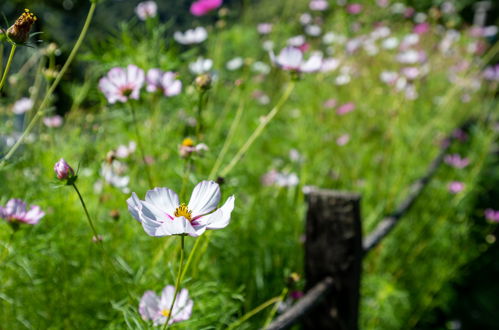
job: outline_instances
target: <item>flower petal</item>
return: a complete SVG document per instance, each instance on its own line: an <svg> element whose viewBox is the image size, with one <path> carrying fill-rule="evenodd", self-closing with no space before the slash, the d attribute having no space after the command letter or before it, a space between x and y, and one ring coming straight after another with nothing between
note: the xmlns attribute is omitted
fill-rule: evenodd
<svg viewBox="0 0 499 330"><path fill-rule="evenodd" d="M149 190L146 194L145 200L150 203L155 205L159 209L163 211L170 216L173 217L175 210L179 205L179 198L177 194L173 190L166 188L154 188L153 190Z"/></svg>
<svg viewBox="0 0 499 330"><path fill-rule="evenodd" d="M217 206L220 200L221 196L219 185L213 181L202 181L195 187L192 194L189 202L188 207L192 212L192 215L194 218L208 213L214 210Z"/></svg>
<svg viewBox="0 0 499 330"><path fill-rule="evenodd" d="M234 205L235 197L231 195L227 200L222 207L217 210L216 211L197 220L197 223L202 226L204 225L207 229L220 229L225 227L229 224L230 220L231 213L234 209Z"/></svg>
<svg viewBox="0 0 499 330"><path fill-rule="evenodd" d="M141 222L141 220L139 214L141 207L140 201L135 192L133 192L131 197L128 200L127 198L128 209L131 214L137 221Z"/></svg>
<svg viewBox="0 0 499 330"><path fill-rule="evenodd" d="M159 299L156 294L152 291L146 291L142 297L139 304L139 312L143 320L152 320L155 318L159 311Z"/></svg>

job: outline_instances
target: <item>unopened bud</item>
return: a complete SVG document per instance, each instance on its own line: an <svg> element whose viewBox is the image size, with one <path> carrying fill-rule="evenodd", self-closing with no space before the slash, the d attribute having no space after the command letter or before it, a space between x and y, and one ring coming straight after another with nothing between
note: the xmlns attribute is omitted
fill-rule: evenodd
<svg viewBox="0 0 499 330"><path fill-rule="evenodd" d="M210 89L212 80L209 74L203 74L196 77L195 82L197 88L203 91Z"/></svg>
<svg viewBox="0 0 499 330"><path fill-rule="evenodd" d="M26 8L25 11L7 31L7 35L10 40L17 44L22 44L28 41L31 28L34 23L38 18Z"/></svg>
<svg viewBox="0 0 499 330"><path fill-rule="evenodd" d="M68 163L62 158L54 165L54 170L58 179L62 181L64 180L68 180L69 181L76 178L74 171Z"/></svg>

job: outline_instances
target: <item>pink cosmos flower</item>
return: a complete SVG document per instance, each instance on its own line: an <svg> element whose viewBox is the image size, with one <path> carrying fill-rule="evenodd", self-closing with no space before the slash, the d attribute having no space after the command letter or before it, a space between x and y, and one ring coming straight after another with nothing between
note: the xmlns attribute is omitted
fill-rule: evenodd
<svg viewBox="0 0 499 330"><path fill-rule="evenodd" d="M430 27L429 23L425 22L418 24L414 26L413 31L413 33L421 35L426 33L429 31Z"/></svg>
<svg viewBox="0 0 499 330"><path fill-rule="evenodd" d="M317 71L321 68L322 62L322 54L317 52L312 53L308 60L304 61L302 51L296 47L288 46L281 51L276 58L271 51L271 60L282 69L285 70L300 72L312 72Z"/></svg>
<svg viewBox="0 0 499 330"><path fill-rule="evenodd" d="M7 203L5 207L0 207L0 217L6 220L7 222L15 224L16 223L23 223L32 225L36 225L45 214L38 205L32 205L28 211L27 204L20 199L10 199Z"/></svg>
<svg viewBox="0 0 499 330"><path fill-rule="evenodd" d="M354 4L349 4L347 7L347 12L350 14L354 14L354 15L358 14L362 12L363 7L362 5L357 3L352 3Z"/></svg>
<svg viewBox="0 0 499 330"><path fill-rule="evenodd" d="M455 194L456 194L464 190L465 186L465 184L459 181L453 181L448 184L448 189L450 193Z"/></svg>
<svg viewBox="0 0 499 330"><path fill-rule="evenodd" d="M15 102L13 106L12 111L15 114L22 114L32 109L33 105L33 101L30 98L24 97Z"/></svg>
<svg viewBox="0 0 499 330"><path fill-rule="evenodd" d="M310 10L317 11L322 11L326 10L329 6L328 2L325 0L311 0L309 4L309 5Z"/></svg>
<svg viewBox="0 0 499 330"><path fill-rule="evenodd" d="M155 68L148 70L146 78L147 86L147 92L154 92L159 91L163 93L166 97L174 96L180 94L182 87L182 82L176 79L177 74L173 72L163 72L162 70Z"/></svg>
<svg viewBox="0 0 499 330"><path fill-rule="evenodd" d="M485 69L482 75L483 75L483 78L490 81L494 81L499 82L499 64L498 64L494 66L490 66Z"/></svg>
<svg viewBox="0 0 499 330"><path fill-rule="evenodd" d="M348 134L344 134L339 137L338 137L336 141L337 145L342 146L346 145L349 141L350 139L350 135Z"/></svg>
<svg viewBox="0 0 499 330"><path fill-rule="evenodd" d="M58 115L53 115L55 116L44 117L43 120L44 125L51 128L54 128L62 126L63 122L63 118L62 117Z"/></svg>
<svg viewBox="0 0 499 330"><path fill-rule="evenodd" d="M261 23L257 25L257 30L259 34L264 35L268 34L272 32L273 25L270 23Z"/></svg>
<svg viewBox="0 0 499 330"><path fill-rule="evenodd" d="M212 181L201 181L194 189L188 204L180 203L178 195L172 190L165 188L156 188L147 192L146 197L144 201L140 200L135 193L127 200L128 210L135 219L141 223L146 233L151 236L159 236L180 235L187 234L191 236L196 237L202 234L208 229L220 229L226 227L230 221L230 216L234 206L234 196L229 197L222 207L216 208L220 201L221 195L220 189L218 184Z"/></svg>
<svg viewBox="0 0 499 330"><path fill-rule="evenodd" d="M142 297L139 304L139 312L142 318L147 321L152 320L155 326L164 324L170 316L169 324L171 324L187 320L190 318L193 306L193 301L189 297L187 288L180 290L173 306L172 310L170 310L174 297L175 291L175 287L171 285L167 285L163 290L159 298L154 291L146 291Z"/></svg>
<svg viewBox="0 0 499 330"><path fill-rule="evenodd" d="M490 209L486 209L484 213L485 217L488 221L495 222L499 222L499 210L495 210L488 208Z"/></svg>
<svg viewBox="0 0 499 330"><path fill-rule="evenodd" d="M119 67L112 68L105 77L101 78L99 82L99 88L105 95L109 103L113 104L119 101L123 103L127 102L129 98L134 99L139 99L140 91L144 83L144 71L136 66L134 65L128 65L127 69Z"/></svg>
<svg viewBox="0 0 499 330"><path fill-rule="evenodd" d="M337 109L336 113L339 115L343 115L348 113L354 110L355 110L355 105L353 102L349 102L347 103L342 105Z"/></svg>
<svg viewBox="0 0 499 330"><path fill-rule="evenodd" d="M135 9L135 11L140 20L144 21L157 15L157 6L156 2L152 1L146 1L139 3Z"/></svg>
<svg viewBox="0 0 499 330"><path fill-rule="evenodd" d="M337 103L336 99L332 98L327 100L323 103L323 107L327 109L331 109L335 107L337 104Z"/></svg>
<svg viewBox="0 0 499 330"><path fill-rule="evenodd" d="M54 171L58 180L67 180L71 178L75 175L74 171L68 163L62 158L54 165Z"/></svg>
<svg viewBox="0 0 499 330"><path fill-rule="evenodd" d="M458 154L453 154L451 155L447 155L444 159L445 163L456 168L462 169L463 168L469 165L470 162L468 158L463 158Z"/></svg>
<svg viewBox="0 0 499 330"><path fill-rule="evenodd" d="M199 0L191 4L190 10L191 14L195 16L202 16L215 9L221 6L222 4L222 0Z"/></svg>

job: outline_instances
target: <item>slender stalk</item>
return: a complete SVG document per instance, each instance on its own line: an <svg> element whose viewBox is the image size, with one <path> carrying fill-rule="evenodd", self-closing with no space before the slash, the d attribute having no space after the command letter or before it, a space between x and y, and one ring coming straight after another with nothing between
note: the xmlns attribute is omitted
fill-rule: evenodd
<svg viewBox="0 0 499 330"><path fill-rule="evenodd" d="M265 128L270 122L277 114L289 97L294 88L295 84L292 80L288 85L286 89L280 99L274 107L265 117L246 142L239 150L229 163L221 172L221 176L223 177L227 175L241 159L251 146L254 142L262 133Z"/></svg>
<svg viewBox="0 0 499 330"><path fill-rule="evenodd" d="M97 242L100 242L100 239L92 220L90 216L87 208L83 198L78 189L75 183L71 184L77 193L81 203L86 215L87 219L88 222L91 228L95 238Z"/></svg>
<svg viewBox="0 0 499 330"><path fill-rule="evenodd" d="M3 60L4 44L2 43L0 43L0 76L2 75L3 69Z"/></svg>
<svg viewBox="0 0 499 330"><path fill-rule="evenodd" d="M231 124L227 137L224 141L223 147L218 155L214 165L208 177L208 178L213 179L220 167L223 159L229 147L236 132L236 127L237 129L244 107L244 98L242 98L241 102L238 108L235 116Z"/></svg>
<svg viewBox="0 0 499 330"><path fill-rule="evenodd" d="M229 324L228 330L231 330L236 328L243 323L266 308L270 306L275 303L279 302L281 298L281 296L277 296L263 303L254 309L244 315L239 319L234 322L230 325Z"/></svg>
<svg viewBox="0 0 499 330"><path fill-rule="evenodd" d="M173 308L179 291L181 280L181 276L183 271L184 255L184 235L181 235L181 241L180 260L180 264L176 282L174 295L170 308L170 312L165 323L162 328L163 330L168 328L169 326L168 324L170 320L173 313Z"/></svg>
<svg viewBox="0 0 499 330"><path fill-rule="evenodd" d="M263 326L261 327L265 330L272 321L275 315L276 314L280 303L283 302L287 295L289 290L286 286L282 291L281 295L279 296L279 300L275 303L273 308L272 308L265 321Z"/></svg>
<svg viewBox="0 0 499 330"><path fill-rule="evenodd" d="M0 169L4 167L6 163L13 155L33 128L39 118L43 115L45 107L47 106L53 93L74 59L79 49L80 48L87 33L95 11L96 6L96 2L92 2L85 22L77 41L74 46L69 56L61 70L58 74L41 103L36 113L33 117L23 133L20 137L5 156L0 162Z"/></svg>
<svg viewBox="0 0 499 330"><path fill-rule="evenodd" d="M12 46L9 57L8 58L7 63L0 82L0 91L1 91L4 85L10 69L10 67L12 63L17 46L16 44L12 44Z"/></svg>
<svg viewBox="0 0 499 330"><path fill-rule="evenodd" d="M136 136L138 147L146 170L146 174L148 181L150 187L153 187L153 182L150 171L145 154L145 153L141 137L138 126L138 124L134 108L134 106L130 102L130 107L132 115L132 118Z"/></svg>
<svg viewBox="0 0 499 330"><path fill-rule="evenodd" d="M197 109L197 113L196 130L196 136L198 140L201 140L201 136L203 127L202 118L202 112L204 105L203 99L204 99L206 92L202 89L199 93Z"/></svg>
<svg viewBox="0 0 499 330"><path fill-rule="evenodd" d="M192 261L193 257L195 254L194 252L196 251L201 241L201 238L197 238L195 241L194 245L192 248L184 268L183 269L180 278L181 283Z"/></svg>

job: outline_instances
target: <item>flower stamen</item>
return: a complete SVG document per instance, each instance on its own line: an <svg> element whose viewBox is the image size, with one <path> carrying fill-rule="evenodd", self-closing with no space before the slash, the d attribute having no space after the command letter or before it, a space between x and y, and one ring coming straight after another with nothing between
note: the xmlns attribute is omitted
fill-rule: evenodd
<svg viewBox="0 0 499 330"><path fill-rule="evenodd" d="M192 217L192 211L189 210L185 203L182 203L181 205L177 207L174 213L175 218L176 217L180 217L182 216L184 217L188 220L191 221Z"/></svg>
<svg viewBox="0 0 499 330"><path fill-rule="evenodd" d="M164 309L160 311L161 315L166 317L170 316L171 313L170 310L166 309Z"/></svg>

